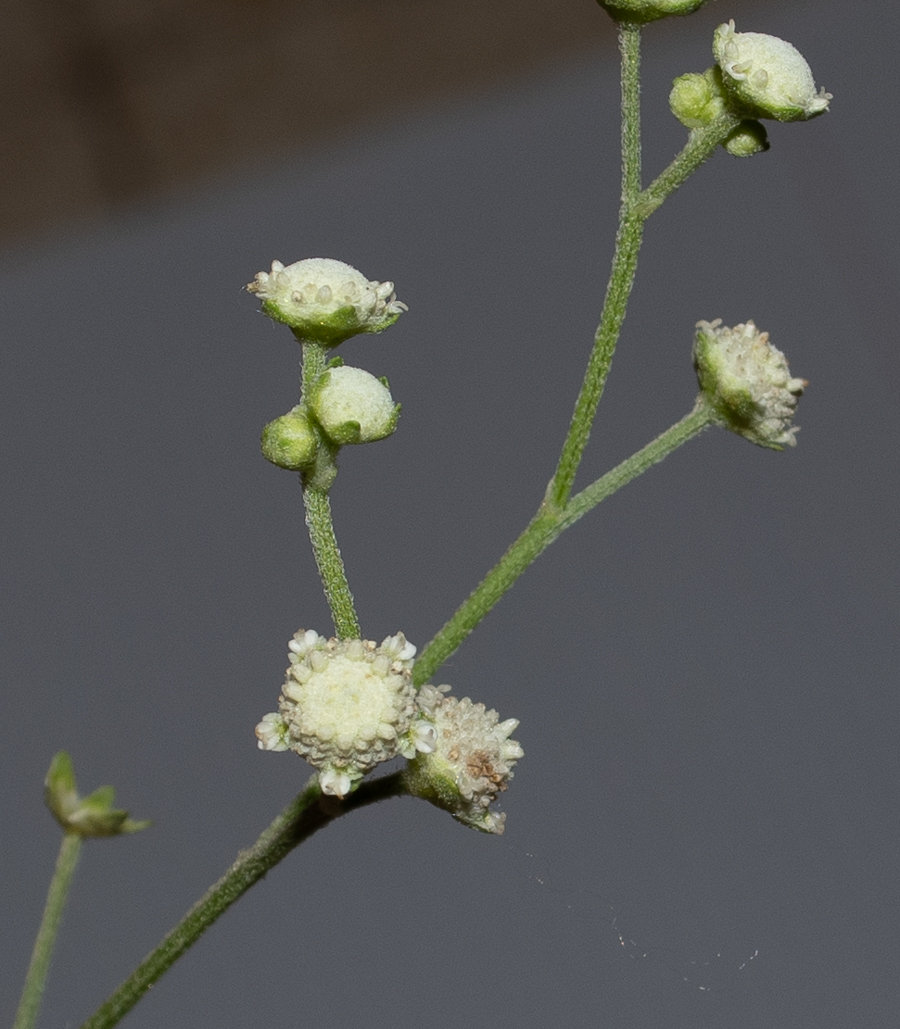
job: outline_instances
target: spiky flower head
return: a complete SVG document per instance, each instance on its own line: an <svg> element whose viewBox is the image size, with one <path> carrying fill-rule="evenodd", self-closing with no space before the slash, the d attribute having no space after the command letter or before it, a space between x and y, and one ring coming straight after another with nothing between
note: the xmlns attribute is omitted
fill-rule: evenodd
<svg viewBox="0 0 900 1029"><path fill-rule="evenodd" d="M274 320L289 325L298 337L332 347L357 334L380 332L392 325L408 307L396 299L392 282L370 281L352 266L330 258L310 258L286 266L274 259L269 272L259 272L246 288L261 298L263 312Z"/></svg>
<svg viewBox="0 0 900 1029"><path fill-rule="evenodd" d="M329 439L338 445L366 443L383 439L395 430L401 407L394 404L389 388L384 382L363 369L341 365L327 369L313 386L308 399L310 410Z"/></svg>
<svg viewBox="0 0 900 1029"><path fill-rule="evenodd" d="M791 422L800 396L807 384L805 380L792 377L784 354L771 344L768 332L760 332L751 320L731 328L722 325L721 318L712 322L698 321L693 354L695 367L703 397L716 414L721 424L758 445L778 450L796 445L795 435L798 430Z"/></svg>
<svg viewBox="0 0 900 1029"><path fill-rule="evenodd" d="M319 770L319 782L324 793L343 798L365 774L377 764L394 758L406 744L406 737L416 712L415 691L410 673L416 648L400 633L385 639L380 646L373 641L327 639L311 630L300 629L289 643L289 665L279 701L279 711L267 714L255 729L260 750L293 750Z"/></svg>
<svg viewBox="0 0 900 1029"><path fill-rule="evenodd" d="M598 0L601 6L617 21L635 22L641 24L669 16L688 15L699 9L707 0Z"/></svg>
<svg viewBox="0 0 900 1029"><path fill-rule="evenodd" d="M736 105L752 117L787 121L806 120L824 113L828 108L832 95L822 90L817 91L810 67L801 54L789 43L777 37L759 33L737 33L734 20L719 26L714 35L713 52L722 74L724 87Z"/></svg>
<svg viewBox="0 0 900 1029"><path fill-rule="evenodd" d="M480 831L501 834L504 830L505 815L492 812L489 807L513 776L512 768L524 753L518 742L509 738L520 722L514 718L500 722L496 710L486 710L484 704L444 695L451 687L424 685L417 696L421 722L432 727L430 736L421 731L420 753L410 762L406 775L409 791L448 811L461 822Z"/></svg>

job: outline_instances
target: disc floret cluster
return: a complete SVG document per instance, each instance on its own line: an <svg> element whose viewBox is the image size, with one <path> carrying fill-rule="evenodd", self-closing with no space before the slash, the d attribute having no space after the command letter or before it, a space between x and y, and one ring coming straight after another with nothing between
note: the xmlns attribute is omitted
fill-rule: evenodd
<svg viewBox="0 0 900 1029"><path fill-rule="evenodd" d="M396 298L393 283L369 280L351 265L331 258L308 258L285 266L281 261L272 260L270 271L257 273L247 289L263 300L263 311L270 317L291 327L299 337L334 346L359 333L378 333L391 326L408 307Z"/></svg>
<svg viewBox="0 0 900 1029"><path fill-rule="evenodd" d="M515 762L524 755L520 744L508 738L519 724L515 718L500 722L497 712L469 699L445 696L451 687L426 685L416 692L411 674L416 649L400 632L377 645L372 641L327 639L312 630L299 629L289 643L289 661L277 711L265 715L256 728L259 749L274 751L292 750L318 769L321 792L340 798L350 794L369 770L400 755L410 760L404 777L406 792L426 798L472 828L491 833L503 832L505 815L490 811L490 805L507 788Z"/></svg>
<svg viewBox="0 0 900 1029"><path fill-rule="evenodd" d="M694 347L694 362L702 395L715 413L720 424L758 445L777 450L796 445L797 426L791 424L800 397L808 383L791 375L785 355L770 342L768 333L759 331L752 320L732 327L723 326L721 318L712 322L698 321Z"/></svg>
<svg viewBox="0 0 900 1029"><path fill-rule="evenodd" d="M293 750L318 769L323 792L343 798L363 775L380 763L394 758L400 751L402 737L409 731L416 709L411 670L415 649L400 632L377 645L374 641L328 639L311 630L300 629L289 643L289 661L277 711L266 715L255 730L261 750Z"/></svg>

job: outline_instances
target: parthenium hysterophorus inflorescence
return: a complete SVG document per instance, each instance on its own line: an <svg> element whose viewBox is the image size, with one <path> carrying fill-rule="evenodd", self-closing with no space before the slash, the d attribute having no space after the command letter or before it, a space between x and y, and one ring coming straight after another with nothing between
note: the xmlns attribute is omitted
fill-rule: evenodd
<svg viewBox="0 0 900 1029"><path fill-rule="evenodd" d="M824 114L832 96L817 88L807 63L793 46L772 36L736 32L733 21L720 25L713 37L714 64L703 72L678 76L669 95L672 112L690 132L683 150L655 180L643 188L640 168L639 49L642 25L673 15L688 15L706 0L599 0L619 25L622 60L622 206L609 286L585 375L559 461L533 519L496 565L419 655L400 632L377 644L363 638L331 522L329 495L341 447L382 441L396 430L400 411L385 380L327 355L352 335L384 332L406 311L390 282L372 281L341 261L315 257L286 266L275 260L248 285L269 317L288 326L302 346L301 390L297 402L263 429L262 452L273 464L299 473L312 545L335 624L333 638L301 628L289 643L289 665L276 707L255 728L262 750L294 750L317 770L307 786L82 1028L106 1029L116 1023L220 914L294 847L335 817L374 801L404 794L425 798L468 826L489 833L502 833L505 816L491 809L524 752L511 735L519 724L430 682L438 668L545 548L594 506L710 425L719 424L761 446L776 450L796 444L793 414L806 382L790 374L785 357L750 320L729 329L718 320L697 322L693 356L701 392L685 417L600 479L575 494L573 484L608 373L633 282L644 221L719 147L739 158L763 152L770 146L761 120L802 121ZM64 830L64 844L14 1029L33 1028L56 928L82 836L131 832L144 827L113 808L109 787L80 799L67 755L57 755L47 779L47 801ZM394 758L405 762L400 771L373 778L368 773Z"/></svg>

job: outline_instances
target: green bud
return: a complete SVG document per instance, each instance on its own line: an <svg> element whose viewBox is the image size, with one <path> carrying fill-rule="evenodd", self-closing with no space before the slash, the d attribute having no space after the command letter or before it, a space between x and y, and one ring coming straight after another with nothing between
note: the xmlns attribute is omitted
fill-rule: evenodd
<svg viewBox="0 0 900 1029"><path fill-rule="evenodd" d="M707 0L598 0L601 6L617 21L627 21L637 23L644 23L670 16L688 15L699 9Z"/></svg>
<svg viewBox="0 0 900 1029"><path fill-rule="evenodd" d="M316 382L308 399L311 414L315 417L328 439L339 445L367 443L385 438L395 430L401 407L394 404L386 382L378 379L365 370L348 366L330 367Z"/></svg>
<svg viewBox="0 0 900 1029"><path fill-rule="evenodd" d="M79 798L71 758L64 750L55 755L45 780L45 803L65 831L86 837L112 836L140 831L150 825L149 821L134 821L128 818L128 811L113 809L114 791L111 786L101 787L85 798Z"/></svg>
<svg viewBox="0 0 900 1029"><path fill-rule="evenodd" d="M279 261L273 261L269 272L259 272L246 288L261 297L263 312L274 320L288 325L301 340L308 340L332 347L357 334L380 332L392 325L408 307L396 299L392 282L370 281L350 265L329 258L311 258L286 266Z"/></svg>
<svg viewBox="0 0 900 1029"><path fill-rule="evenodd" d="M714 35L713 50L716 61L722 72L723 85L736 109L752 117L787 121L806 120L826 112L833 96L823 90L817 91L811 69L801 54L792 45L777 37L758 33L736 33L733 20L718 27Z"/></svg>
<svg viewBox="0 0 900 1029"><path fill-rule="evenodd" d="M726 110L727 103L722 84L720 71L716 66L702 73L690 73L682 75L675 79L669 98L670 108L677 119L689 129L703 128L708 125Z"/></svg>
<svg viewBox="0 0 900 1029"><path fill-rule="evenodd" d="M288 413L268 423L263 430L261 438L261 450L264 457L272 463L282 468L298 471L311 465L315 460L317 449L317 441L315 431L308 418L302 405L298 405Z"/></svg>
<svg viewBox="0 0 900 1029"><path fill-rule="evenodd" d="M722 145L729 154L736 157L748 157L770 149L766 128L761 122L754 120L743 120L726 138Z"/></svg>

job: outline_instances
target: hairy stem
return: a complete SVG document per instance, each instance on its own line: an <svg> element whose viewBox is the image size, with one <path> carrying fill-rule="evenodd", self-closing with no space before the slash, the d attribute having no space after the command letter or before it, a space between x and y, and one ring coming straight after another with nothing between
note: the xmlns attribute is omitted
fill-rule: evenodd
<svg viewBox="0 0 900 1029"><path fill-rule="evenodd" d="M347 812L406 792L400 772L377 779L364 781L356 791L342 801L321 795L317 774L262 834L252 847L240 853L230 868L187 913L181 921L83 1025L80 1029L108 1029L118 1023L143 995L202 934L227 909L300 843Z"/></svg>
<svg viewBox="0 0 900 1029"><path fill-rule="evenodd" d="M334 532L329 498L326 490L304 485L303 496L310 539L327 600L331 611L337 636L342 639L358 639L361 632L345 570Z"/></svg>
<svg viewBox="0 0 900 1029"><path fill-rule="evenodd" d="M58 933L62 914L75 870L82 842L82 837L75 833L64 832L53 876L49 888L41 924L37 936L14 1023L12 1029L32 1029L36 1022L52 954Z"/></svg>
<svg viewBox="0 0 900 1029"><path fill-rule="evenodd" d="M737 117L725 112L704 128L691 131L687 144L668 166L637 198L634 212L642 219L647 219L703 162L709 158L741 120Z"/></svg>
<svg viewBox="0 0 900 1029"><path fill-rule="evenodd" d="M336 475L335 450L320 434L318 453L315 467L301 477L307 528L326 598L330 608L337 636L342 639L360 638L361 631L345 569L335 535L328 491ZM326 348L321 344L301 339L303 357L301 379L301 400L306 397L326 368Z"/></svg>
<svg viewBox="0 0 900 1029"><path fill-rule="evenodd" d="M419 686L429 681L435 672L456 649L528 567L560 534L598 504L695 436L715 420L713 412L702 399L698 399L694 410L646 446L569 500L563 511L553 510L545 503L522 533L493 568L425 648L415 663L413 674L415 683Z"/></svg>
<svg viewBox="0 0 900 1029"><path fill-rule="evenodd" d="M641 168L640 114L640 25L622 24L620 28L622 129L622 181L620 215L613 262L602 312L588 364L556 470L547 490L546 501L551 508L562 508L568 500L612 362L634 280L645 217L636 212L635 203L640 193Z"/></svg>

